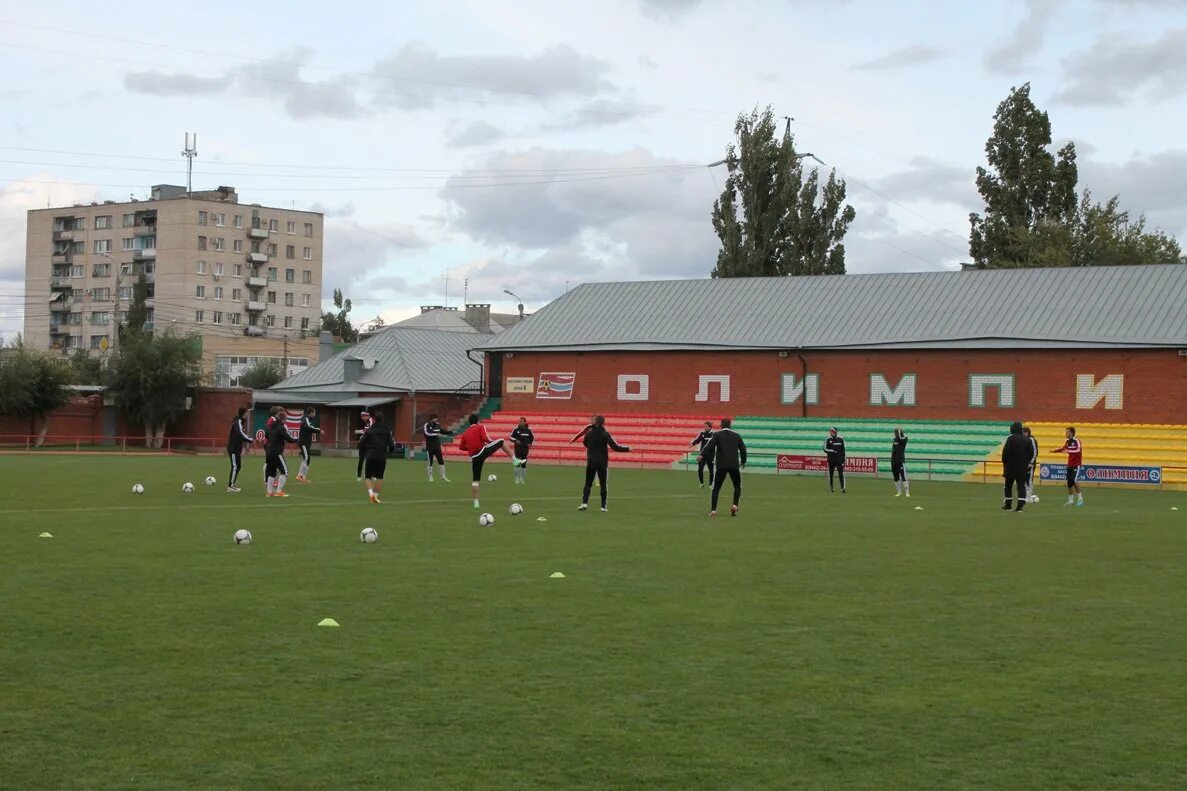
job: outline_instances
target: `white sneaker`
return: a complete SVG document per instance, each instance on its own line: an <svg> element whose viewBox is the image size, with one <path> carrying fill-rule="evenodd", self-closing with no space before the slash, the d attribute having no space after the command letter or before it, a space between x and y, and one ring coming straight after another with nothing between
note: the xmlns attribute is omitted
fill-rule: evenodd
<svg viewBox="0 0 1187 791"><path fill-rule="evenodd" d="M601 511L604 513L608 512L608 508L602 506Z"/></svg>
<svg viewBox="0 0 1187 791"><path fill-rule="evenodd" d="M450 479L449 479L443 475L442 474L441 480L444 482L450 482Z"/></svg>
<svg viewBox="0 0 1187 791"><path fill-rule="evenodd" d="M583 503L578 506L578 511L584 511L588 508L587 504Z"/></svg>

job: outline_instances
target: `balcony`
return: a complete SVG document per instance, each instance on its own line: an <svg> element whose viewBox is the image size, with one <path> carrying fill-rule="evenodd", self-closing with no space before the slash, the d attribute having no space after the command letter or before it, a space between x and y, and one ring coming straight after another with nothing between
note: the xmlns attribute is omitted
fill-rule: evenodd
<svg viewBox="0 0 1187 791"><path fill-rule="evenodd" d="M53 276L51 279L51 287L57 289L72 289L74 286L74 280L68 277L58 276Z"/></svg>
<svg viewBox="0 0 1187 791"><path fill-rule="evenodd" d="M59 299L51 302L49 308L51 312L65 312L70 310L73 304L73 299Z"/></svg>
<svg viewBox="0 0 1187 791"><path fill-rule="evenodd" d="M154 321L145 321L142 328L146 332L152 332L154 328Z"/></svg>
<svg viewBox="0 0 1187 791"><path fill-rule="evenodd" d="M269 238L269 231L264 228L254 228L254 227L248 230L248 238L255 240L261 240Z"/></svg>
<svg viewBox="0 0 1187 791"><path fill-rule="evenodd" d="M133 260L136 261L155 260L156 256L156 248L147 248L133 251Z"/></svg>
<svg viewBox="0 0 1187 791"><path fill-rule="evenodd" d="M256 253L248 253L246 257L248 262L254 265L262 264L266 264L269 260L267 255L263 253Z"/></svg>
<svg viewBox="0 0 1187 791"><path fill-rule="evenodd" d="M243 333L245 336L256 337L264 336L264 330L262 327L254 326L248 326L243 328Z"/></svg>
<svg viewBox="0 0 1187 791"><path fill-rule="evenodd" d="M266 287L268 282L265 277L254 276L247 278L246 283L249 288L257 288L261 289Z"/></svg>
<svg viewBox="0 0 1187 791"><path fill-rule="evenodd" d="M263 312L266 308L266 303L261 301L248 301L246 304L247 311L252 312Z"/></svg>
<svg viewBox="0 0 1187 791"><path fill-rule="evenodd" d="M53 241L61 241L70 242L74 240L74 232L66 230L53 231Z"/></svg>
<svg viewBox="0 0 1187 791"><path fill-rule="evenodd" d="M71 252L67 251L65 252L54 252L51 256L51 262L56 265L67 264L71 263L72 257Z"/></svg>

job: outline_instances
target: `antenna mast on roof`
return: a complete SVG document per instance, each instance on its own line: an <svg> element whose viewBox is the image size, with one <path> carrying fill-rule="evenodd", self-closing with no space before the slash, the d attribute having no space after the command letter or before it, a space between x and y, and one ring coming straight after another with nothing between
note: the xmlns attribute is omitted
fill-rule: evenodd
<svg viewBox="0 0 1187 791"><path fill-rule="evenodd" d="M187 195L192 194L192 171L193 159L198 155L197 146L197 138L196 133L186 133L185 138L185 147L181 155L187 159Z"/></svg>

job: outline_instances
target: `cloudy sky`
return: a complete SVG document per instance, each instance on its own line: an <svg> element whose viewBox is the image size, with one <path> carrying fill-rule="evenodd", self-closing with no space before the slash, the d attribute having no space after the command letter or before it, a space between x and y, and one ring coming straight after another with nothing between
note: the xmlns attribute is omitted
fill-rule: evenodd
<svg viewBox="0 0 1187 791"><path fill-rule="evenodd" d="M973 183L995 107L1012 86L1030 80L1036 101L1051 112L1056 137L1079 144L1082 184L1101 196L1120 192L1123 205L1177 236L1187 235L1187 0L985 0L976 4L921 0L630 0L526 2L358 2L342 4L157 0L150 9L95 15L84 1L0 4L0 241L0 331L6 338L19 329L24 256L24 213L29 208L146 195L151 183L185 183L181 144L186 131L200 134L194 186L234 185L244 201L313 208L327 213L325 291L340 287L355 301L357 318L410 316L422 304L460 302L461 292L511 312L507 288L521 295L531 311L580 281L707 276L718 248L708 217L723 174L703 166L722 157L737 112L766 103L793 120L800 151L812 151L846 178L858 215L847 240L849 272L938 270L967 259L967 213L980 207Z"/></svg>

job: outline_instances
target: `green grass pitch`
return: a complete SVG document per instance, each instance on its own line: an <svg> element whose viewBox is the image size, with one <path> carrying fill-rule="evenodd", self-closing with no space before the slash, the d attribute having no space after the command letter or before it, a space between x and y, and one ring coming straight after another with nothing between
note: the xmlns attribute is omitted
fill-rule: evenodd
<svg viewBox="0 0 1187 791"><path fill-rule="evenodd" d="M527 486L513 486L510 466L498 464L499 483L483 485L483 509L497 515L494 527L479 528L462 465L452 466L453 483L427 484L420 463L391 462L383 506L369 506L349 460L315 459L312 485L291 484L289 500L264 499L257 455L246 462L239 496L223 493L223 458L0 457L0 786L7 788L976 788L1173 788L1187 780L1187 493L1088 489L1086 509L1065 509L1059 487L1042 487L1043 502L1020 515L1001 513L997 486L917 482L911 500L895 499L888 480L852 480L848 496L829 496L820 479L749 475L740 518L706 519L707 499L690 472L610 470L610 513L576 512L582 473L578 469L532 467ZM252 546L236 547L231 534L242 526L255 534ZM357 539L367 525L381 533L375 546ZM526 506L523 517L506 514L512 500ZM328 616L341 628L317 627Z"/></svg>

